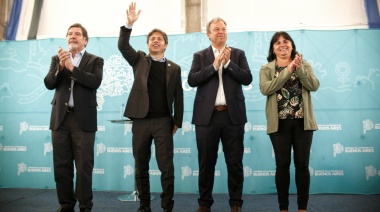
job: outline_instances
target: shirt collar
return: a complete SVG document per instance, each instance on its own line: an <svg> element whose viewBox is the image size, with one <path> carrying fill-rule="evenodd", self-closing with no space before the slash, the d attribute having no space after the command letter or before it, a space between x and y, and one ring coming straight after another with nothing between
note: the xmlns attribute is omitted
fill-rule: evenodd
<svg viewBox="0 0 380 212"><path fill-rule="evenodd" d="M218 51L215 47L211 45L212 49L214 54L218 53Z"/></svg>
<svg viewBox="0 0 380 212"><path fill-rule="evenodd" d="M159 60L157 60L155 56L151 56L152 60L155 61L162 62L166 62L166 58L164 57Z"/></svg>
<svg viewBox="0 0 380 212"><path fill-rule="evenodd" d="M211 45L212 49L214 54L219 53L219 52L215 47Z"/></svg>
<svg viewBox="0 0 380 212"><path fill-rule="evenodd" d="M76 54L78 54L82 57L84 55L85 51L85 49L81 50L81 51ZM70 50L70 55L72 55L71 51Z"/></svg>

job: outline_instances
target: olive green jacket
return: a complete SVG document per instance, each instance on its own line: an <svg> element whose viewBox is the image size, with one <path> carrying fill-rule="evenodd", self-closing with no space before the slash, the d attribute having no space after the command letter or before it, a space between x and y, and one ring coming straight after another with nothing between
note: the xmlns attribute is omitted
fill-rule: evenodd
<svg viewBox="0 0 380 212"><path fill-rule="evenodd" d="M262 66L260 70L260 80L259 84L260 90L262 94L267 96L266 107L267 129L267 134L273 133L278 131L278 108L277 104L276 91L282 88L285 83L292 75L287 68L280 72L279 76L276 78L274 77L275 73L275 68L276 60L275 60ZM314 116L312 102L310 92L315 91L320 87L319 81L316 77L310 64L303 60L302 67L295 72L299 78L301 82L302 86L303 110L304 116L304 130L319 130Z"/></svg>

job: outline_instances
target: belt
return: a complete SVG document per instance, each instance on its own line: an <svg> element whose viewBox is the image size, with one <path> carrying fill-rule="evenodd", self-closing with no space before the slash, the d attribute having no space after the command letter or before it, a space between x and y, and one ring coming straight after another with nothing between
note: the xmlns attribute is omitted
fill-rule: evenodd
<svg viewBox="0 0 380 212"><path fill-rule="evenodd" d="M74 107L67 107L67 112L74 112Z"/></svg>
<svg viewBox="0 0 380 212"><path fill-rule="evenodd" d="M216 106L215 105L214 110L219 111L226 111L227 110L227 106L225 105L218 105L220 106Z"/></svg>

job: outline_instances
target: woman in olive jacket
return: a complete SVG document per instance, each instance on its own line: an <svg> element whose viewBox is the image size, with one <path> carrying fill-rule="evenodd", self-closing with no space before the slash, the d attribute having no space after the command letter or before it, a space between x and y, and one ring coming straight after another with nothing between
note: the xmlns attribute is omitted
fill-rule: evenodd
<svg viewBox="0 0 380 212"><path fill-rule="evenodd" d="M267 132L270 137L273 147L275 155L276 167L276 174L275 179L278 197L279 207L280 211L288 211L289 200L288 199L289 194L291 154L293 147L295 170L295 178L297 190L297 194L298 212L306 211L309 197L310 175L308 167L313 134L313 131L318 129L314 115L313 110L310 92L315 91L319 88L319 82L315 75L309 63L302 59L302 55L297 53L295 44L287 32L276 32L273 36L271 40L267 59L268 63L262 66L260 72L260 90L262 94L267 96L266 106Z"/></svg>

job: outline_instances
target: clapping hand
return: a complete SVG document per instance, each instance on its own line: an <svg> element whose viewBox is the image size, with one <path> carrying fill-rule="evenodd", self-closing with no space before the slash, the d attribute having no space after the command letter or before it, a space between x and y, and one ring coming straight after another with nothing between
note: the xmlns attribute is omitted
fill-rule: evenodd
<svg viewBox="0 0 380 212"><path fill-rule="evenodd" d="M302 67L302 54L298 55L297 53L296 55L292 62L288 65L288 69L290 73L292 73L296 71L300 68Z"/></svg>
<svg viewBox="0 0 380 212"><path fill-rule="evenodd" d="M222 65L224 65L230 60L231 48L227 46L225 46L221 51L221 61Z"/></svg>
<svg viewBox="0 0 380 212"><path fill-rule="evenodd" d="M65 64L68 59L70 62L70 55L68 51L64 50L60 47L58 49L58 56L60 63L59 61L60 66L60 70L64 70L62 69L65 68L66 64Z"/></svg>
<svg viewBox="0 0 380 212"><path fill-rule="evenodd" d="M230 59L231 48L227 46L225 46L225 47L221 49L219 55L215 58L214 63L214 67L218 69L220 66L221 65L225 65Z"/></svg>

